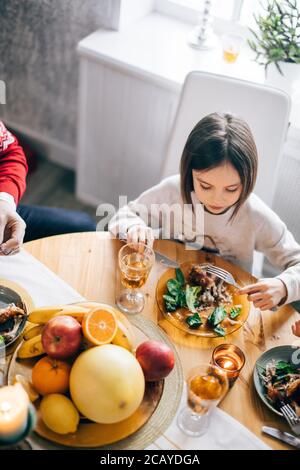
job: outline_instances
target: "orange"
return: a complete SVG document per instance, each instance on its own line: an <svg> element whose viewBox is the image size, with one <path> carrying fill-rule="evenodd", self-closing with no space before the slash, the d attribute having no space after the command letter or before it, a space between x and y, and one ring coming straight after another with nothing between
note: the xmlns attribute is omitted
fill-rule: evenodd
<svg viewBox="0 0 300 470"><path fill-rule="evenodd" d="M99 308L95 308L85 315L82 323L82 327L83 333L85 337L88 341L94 345L103 345L111 342L113 339L117 331L117 319L114 312Z"/></svg>
<svg viewBox="0 0 300 470"><path fill-rule="evenodd" d="M69 387L69 378L71 369L71 365L67 362L51 358L49 356L45 356L37 362L34 366L32 370L32 383L37 392L42 395L46 395L56 393L62 394L67 392Z"/></svg>

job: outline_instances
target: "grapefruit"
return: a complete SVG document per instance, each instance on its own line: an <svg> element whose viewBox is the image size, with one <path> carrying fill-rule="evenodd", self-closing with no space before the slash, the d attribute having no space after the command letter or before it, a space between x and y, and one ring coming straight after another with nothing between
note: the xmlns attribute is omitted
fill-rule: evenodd
<svg viewBox="0 0 300 470"><path fill-rule="evenodd" d="M116 345L108 344L109 345L98 346L85 351L77 358L71 370L70 379L70 391L73 402L82 415L97 423L114 423L122 421L132 415L140 405L143 399L145 386L145 382L142 369L138 362L132 353L122 347Z"/></svg>

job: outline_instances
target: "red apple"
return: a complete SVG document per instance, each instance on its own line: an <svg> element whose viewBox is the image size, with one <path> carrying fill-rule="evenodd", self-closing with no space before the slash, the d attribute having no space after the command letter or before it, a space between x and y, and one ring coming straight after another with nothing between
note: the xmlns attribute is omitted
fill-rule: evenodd
<svg viewBox="0 0 300 470"><path fill-rule="evenodd" d="M58 359L65 359L71 357L79 350L82 336L81 333L81 325L77 320L70 316L64 315L60 315L49 320L45 326L42 333L42 343L45 351L50 357Z"/></svg>
<svg viewBox="0 0 300 470"><path fill-rule="evenodd" d="M166 377L172 370L174 366L175 360L173 352L171 348L164 343L159 341L153 340L149 340L139 345L136 351L136 357L141 366L143 370L146 381L157 381L162 379Z"/></svg>

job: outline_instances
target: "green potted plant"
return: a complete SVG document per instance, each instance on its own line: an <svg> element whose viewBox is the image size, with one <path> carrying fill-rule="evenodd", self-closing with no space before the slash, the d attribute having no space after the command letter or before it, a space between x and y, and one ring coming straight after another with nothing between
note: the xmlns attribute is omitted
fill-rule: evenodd
<svg viewBox="0 0 300 470"><path fill-rule="evenodd" d="M268 0L260 5L264 8L265 14L254 15L255 20L258 27L258 31L250 30L254 38L248 40L249 47L257 54L255 60L260 64L265 65L266 75L266 83L284 89L288 92L292 93L292 85L296 80L300 79L300 10L297 4L297 0Z"/></svg>

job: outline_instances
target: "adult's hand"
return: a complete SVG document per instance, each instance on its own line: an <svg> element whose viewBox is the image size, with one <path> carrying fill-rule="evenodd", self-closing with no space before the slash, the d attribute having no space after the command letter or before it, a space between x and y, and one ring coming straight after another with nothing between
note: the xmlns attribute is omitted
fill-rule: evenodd
<svg viewBox="0 0 300 470"><path fill-rule="evenodd" d="M16 211L9 202L4 201L0 201L0 256L18 253L22 245L26 227L24 220L20 217Z"/></svg>

